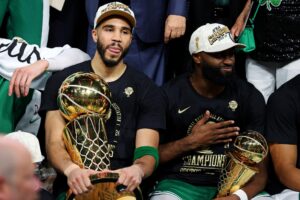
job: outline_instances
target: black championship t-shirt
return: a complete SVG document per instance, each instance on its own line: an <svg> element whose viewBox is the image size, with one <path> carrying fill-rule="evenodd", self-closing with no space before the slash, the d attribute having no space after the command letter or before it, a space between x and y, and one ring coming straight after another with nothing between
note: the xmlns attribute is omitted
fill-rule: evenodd
<svg viewBox="0 0 300 200"><path fill-rule="evenodd" d="M112 147L111 164L111 169L117 169L123 167L130 166L133 162L133 155L135 147L135 139L137 129L146 128L158 130L165 129L165 105L161 89L156 86L147 76L128 67L127 68L123 75L116 81L108 83L112 96L112 113L110 118L105 125L108 136L109 143ZM59 87L60 87L62 82L70 75L76 72L93 72L90 61L88 61L68 68L55 74L48 80L42 100L41 111L58 110L57 99Z"/></svg>
<svg viewBox="0 0 300 200"><path fill-rule="evenodd" d="M276 92L271 95L268 101L267 109L266 126L266 136L269 143L290 144L299 146L298 147L296 168L300 168L300 147L299 149L300 141L300 74L294 78L280 87ZM276 175L270 174L269 176L270 180L268 186L269 192L273 193L277 193L281 191L286 188L281 184L279 182Z"/></svg>
<svg viewBox="0 0 300 200"><path fill-rule="evenodd" d="M188 74L184 74L176 79L169 82L163 88L165 92L168 103L167 122L167 132L162 134L161 143L164 143L177 140L186 136L191 133L193 127L202 117L206 110L210 110L211 117L207 123L213 123L228 120L235 120L235 125L239 126L241 131L248 130L254 130L262 133L264 125L264 115L265 105L263 97L252 85L241 80L235 79L227 85L224 91L219 95L213 99L206 98L198 94L191 85ZM223 144L207 146L200 148L195 151L189 152L181 157L160 166L160 178L165 178L178 179L195 185L216 186L219 177L219 173L224 164L226 156L224 154L230 147L230 143Z"/></svg>

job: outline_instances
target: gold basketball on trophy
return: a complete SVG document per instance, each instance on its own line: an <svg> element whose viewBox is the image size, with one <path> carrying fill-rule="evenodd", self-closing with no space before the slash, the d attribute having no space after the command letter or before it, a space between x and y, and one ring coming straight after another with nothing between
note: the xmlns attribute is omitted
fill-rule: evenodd
<svg viewBox="0 0 300 200"><path fill-rule="evenodd" d="M268 151L268 147L267 143L265 139L260 133L253 131L248 131L245 133L243 133L236 138L234 142L234 150L230 153L234 155L239 158L241 158L238 160L243 160L248 162L250 164L258 163L262 161L267 155Z"/></svg>
<svg viewBox="0 0 300 200"><path fill-rule="evenodd" d="M61 112L64 117L68 120L72 120L77 117L83 114L98 114L105 118L109 118L111 101L110 102L111 94L107 84L99 75L92 73L77 72L71 75L64 80L59 90L57 101Z"/></svg>

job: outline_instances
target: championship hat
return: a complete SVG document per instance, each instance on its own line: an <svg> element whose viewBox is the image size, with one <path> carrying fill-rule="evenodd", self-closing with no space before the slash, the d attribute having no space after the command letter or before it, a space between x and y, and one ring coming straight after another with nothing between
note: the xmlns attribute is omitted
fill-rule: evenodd
<svg viewBox="0 0 300 200"><path fill-rule="evenodd" d="M128 6L120 2L110 2L112 3L108 3L98 8L94 21L94 28L96 28L98 24L104 20L104 19L109 17L112 16L119 16L126 19L130 24L131 28L135 27L136 23L136 20L133 12Z"/></svg>
<svg viewBox="0 0 300 200"><path fill-rule="evenodd" d="M216 23L212 23L212 24L207 23L207 24L202 26L195 30L191 36L189 44L189 51L191 55L196 53L203 52L212 53L219 52L232 48L232 47L243 48L245 47L245 45L240 43L236 43L233 39L233 38L228 27L224 25Z"/></svg>

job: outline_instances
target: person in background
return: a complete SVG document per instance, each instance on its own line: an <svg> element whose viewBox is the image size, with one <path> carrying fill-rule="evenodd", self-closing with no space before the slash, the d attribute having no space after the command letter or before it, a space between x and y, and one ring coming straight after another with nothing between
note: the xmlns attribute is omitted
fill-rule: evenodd
<svg viewBox="0 0 300 200"><path fill-rule="evenodd" d="M0 200L38 200L38 192L40 184L38 180L34 174L34 167L31 156L27 149L19 142L13 139L8 138L0 135Z"/></svg>
<svg viewBox="0 0 300 200"><path fill-rule="evenodd" d="M22 144L29 152L31 156L33 165L34 165L34 171L36 176L39 180L41 182L40 187L38 190L39 192L39 199L44 200L54 200L53 196L52 195L49 191L47 191L45 187L41 176L43 172L42 172L40 168L41 164L44 159L44 157L41 152L40 144L37 137L33 134L22 131L18 131L7 134L6 137L9 138L16 140Z"/></svg>
<svg viewBox="0 0 300 200"><path fill-rule="evenodd" d="M41 47L46 47L48 39L49 23L49 0L30 0L26 1L20 0L0 0L0 26L4 33L0 37L11 39L15 37L19 37L24 39L30 44L35 44Z"/></svg>
<svg viewBox="0 0 300 200"><path fill-rule="evenodd" d="M49 34L47 46L51 48L59 46L63 46L67 44L73 47L78 48L85 52L86 52L87 42L87 38L88 34L86 30L88 26L88 22L87 17L85 10L85 6L86 0L50 0L50 9L49 30ZM95 7L96 10L99 7Z"/></svg>
<svg viewBox="0 0 300 200"><path fill-rule="evenodd" d="M60 49L55 47L51 52L48 51L49 55L42 55L42 57L36 57L36 54L40 54L40 51L45 51L48 40L49 26L49 12L50 6L62 5L63 1L47 0L31 0L27 1L19 0L0 0L0 49L1 58L0 65L0 95L2 100L0 103L0 132L8 133L17 130L21 130L37 134L41 118L37 113L40 105L41 90L42 90L46 81L49 76L49 71L55 71L83 61L90 58L82 52L72 49L68 51L69 46L67 45ZM36 76L41 85L37 86L32 85L33 89L29 90L30 83ZM54 57L54 52L62 55L57 57L56 63ZM49 59L50 64L46 62ZM12 95L14 91L16 95ZM31 64L33 66L26 66Z"/></svg>
<svg viewBox="0 0 300 200"><path fill-rule="evenodd" d="M267 186L267 191L271 194L273 199L290 200L299 199L300 185L300 156L299 149L300 141L299 137L300 133L300 107L299 103L300 99L300 75L298 75L281 86L278 90L273 93L270 97L267 104L266 125L266 137L268 142L275 173L271 173L269 177L270 180Z"/></svg>
<svg viewBox="0 0 300 200"><path fill-rule="evenodd" d="M251 53L249 58L246 61L246 74L247 80L255 86L263 95L266 103L271 94L284 83L300 73L300 30L296 27L300 27L300 1L296 0L279 0L275 1L271 0L269 1L262 1L262 4L255 20L254 36L255 35L256 50Z"/></svg>
<svg viewBox="0 0 300 200"><path fill-rule="evenodd" d="M189 15L189 22L191 26L191 33L199 27L208 23L213 23L217 22L218 23L223 24L229 27L231 31L231 33L234 37L238 37L242 31L245 25L248 16L252 6L252 0L212 0L204 1L190 0Z"/></svg>
<svg viewBox="0 0 300 200"><path fill-rule="evenodd" d="M0 93L1 97L0 106L0 132L9 133L17 130L21 130L36 134L38 131L40 123L40 118L37 112L40 106L41 96L41 92L38 90L44 90L45 85L47 80L54 71L58 71L71 65L91 59L88 55L76 48L72 48L68 45L61 47L52 48L42 47L33 44L29 44L24 40L20 38L8 39L0 38Z"/></svg>

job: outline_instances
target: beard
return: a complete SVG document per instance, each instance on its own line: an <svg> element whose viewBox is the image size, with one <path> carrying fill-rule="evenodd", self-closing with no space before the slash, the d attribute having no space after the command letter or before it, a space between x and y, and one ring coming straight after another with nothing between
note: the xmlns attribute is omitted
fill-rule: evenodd
<svg viewBox="0 0 300 200"><path fill-rule="evenodd" d="M232 72L230 73L222 73L221 68L216 68L212 67L205 62L204 62L202 66L202 72L204 77L208 80L209 80L214 83L218 85L224 86L225 85L229 83L233 76Z"/></svg>
<svg viewBox="0 0 300 200"><path fill-rule="evenodd" d="M109 45L106 47L104 47L104 46L98 39L97 44L97 50L102 60L107 67L113 67L119 64L123 58L124 58L127 53L129 49L129 47L128 47L125 49L124 49L119 45L117 44L119 48L120 48L122 52L119 58L115 60L113 59L106 58L105 55L106 50L108 49L110 45ZM113 45L115 44L110 44Z"/></svg>

